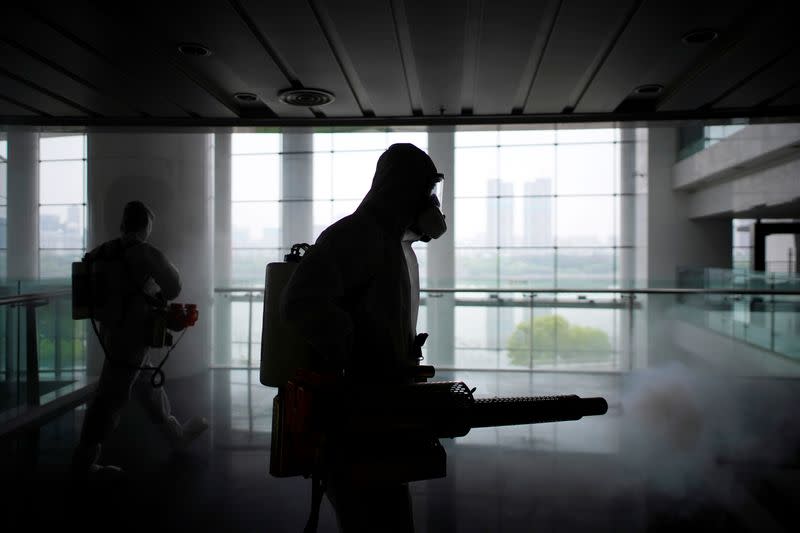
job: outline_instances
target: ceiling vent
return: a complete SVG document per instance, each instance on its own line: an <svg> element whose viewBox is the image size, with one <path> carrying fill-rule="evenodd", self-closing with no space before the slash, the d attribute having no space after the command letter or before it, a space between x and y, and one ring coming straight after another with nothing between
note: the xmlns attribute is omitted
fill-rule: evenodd
<svg viewBox="0 0 800 533"><path fill-rule="evenodd" d="M196 43L181 43L178 47L178 51L182 54L187 56L196 57L205 57L211 55L211 51L203 45Z"/></svg>
<svg viewBox="0 0 800 533"><path fill-rule="evenodd" d="M689 45L696 45L705 44L717 39L719 35L717 31L712 29L698 29L685 33L682 37L682 43Z"/></svg>
<svg viewBox="0 0 800 533"><path fill-rule="evenodd" d="M656 96L663 91L663 86L658 84L647 84L636 87L633 92L637 95L644 96Z"/></svg>
<svg viewBox="0 0 800 533"><path fill-rule="evenodd" d="M331 92L319 89L301 88L303 89L289 89L281 91L278 96L281 102L290 105L302 107L318 107L326 105L334 101L336 97Z"/></svg>
<svg viewBox="0 0 800 533"><path fill-rule="evenodd" d="M258 96L253 93L242 92L234 94L234 98L240 102L245 103L252 103L258 101Z"/></svg>

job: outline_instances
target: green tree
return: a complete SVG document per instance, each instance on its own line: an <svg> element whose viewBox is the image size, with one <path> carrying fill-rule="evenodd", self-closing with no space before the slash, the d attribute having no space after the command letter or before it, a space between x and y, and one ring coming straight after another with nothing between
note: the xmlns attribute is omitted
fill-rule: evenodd
<svg viewBox="0 0 800 533"><path fill-rule="evenodd" d="M547 315L519 323L510 337L507 346L512 365L529 366L532 360L533 365L560 362L579 362L596 361L608 358L611 353L611 344L608 335L598 328L571 324L561 315Z"/></svg>

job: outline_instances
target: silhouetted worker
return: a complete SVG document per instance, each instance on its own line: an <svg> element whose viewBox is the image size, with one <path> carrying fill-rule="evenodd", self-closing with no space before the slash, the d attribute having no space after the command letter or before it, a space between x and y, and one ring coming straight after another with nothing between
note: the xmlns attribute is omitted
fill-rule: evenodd
<svg viewBox="0 0 800 533"><path fill-rule="evenodd" d="M154 215L142 202L132 201L125 206L120 227L121 237L104 243L87 254L87 260L121 261L125 272L121 294L112 293L107 297L121 300L112 304L121 306L121 321L100 322L99 331L103 346L107 353L95 395L86 412L79 443L74 453L72 467L74 474L79 475L101 471L120 471L117 467L97 465L102 445L119 423L119 413L134 392L152 420L163 432L173 449L181 449L208 428L207 419L198 417L181 424L171 413L170 403L163 387L154 387L151 383L151 371L141 371L139 367L149 367L149 336L151 325L151 306L147 299L155 298L167 301L176 298L182 289L178 271L162 252L146 242L152 229Z"/></svg>
<svg viewBox="0 0 800 533"><path fill-rule="evenodd" d="M416 318L419 301L418 268L411 244L414 240L438 238L446 229L434 188L442 179L430 157L412 144L393 144L379 158L371 188L355 212L327 228L299 264L284 292L281 313L313 347L319 368L344 374L345 382L357 386L359 382L409 383L410 367L419 363L421 345L427 335L416 336ZM341 531L414 531L408 485L388 478L381 480L380 462L383 455L390 464L395 456L414 454L415 442L355 442L343 435L333 435L328 449L330 464L327 473L327 494L335 510ZM366 480L351 475L355 463L372 471L372 479ZM374 454L376 462L370 462L368 454Z"/></svg>

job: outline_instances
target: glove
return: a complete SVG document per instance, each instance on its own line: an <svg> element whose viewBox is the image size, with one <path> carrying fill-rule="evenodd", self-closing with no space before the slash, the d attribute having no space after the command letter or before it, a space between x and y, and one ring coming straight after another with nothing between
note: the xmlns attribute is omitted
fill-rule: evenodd
<svg viewBox="0 0 800 533"><path fill-rule="evenodd" d="M411 358L418 362L422 360L423 356L421 350L422 347L425 343L430 334L427 333L421 333L417 334L412 344L411 351Z"/></svg>

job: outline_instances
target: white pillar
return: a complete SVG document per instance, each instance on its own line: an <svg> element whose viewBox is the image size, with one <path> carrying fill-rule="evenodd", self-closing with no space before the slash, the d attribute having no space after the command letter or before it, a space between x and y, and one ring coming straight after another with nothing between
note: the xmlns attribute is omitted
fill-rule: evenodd
<svg viewBox="0 0 800 533"><path fill-rule="evenodd" d="M7 238L8 276L10 280L29 280L38 279L39 272L38 263L39 241L39 133L28 128L10 127L8 131L7 158Z"/></svg>
<svg viewBox="0 0 800 533"><path fill-rule="evenodd" d="M438 169L445 177L442 204L442 209L449 227L447 231L441 238L428 242L427 275L429 288L451 288L455 287L454 236L455 215L454 152L454 128L450 126L430 126L428 130L428 152ZM455 363L454 342L454 327L455 297L454 293L443 293L432 298L430 294L422 296L427 296L427 323L430 336L427 347L428 359L427 363L444 367L453 367Z"/></svg>
<svg viewBox="0 0 800 533"><path fill-rule="evenodd" d="M620 133L620 142L618 154L620 160L619 195L619 240L618 244L621 248L618 255L619 261L618 270L619 274L618 285L624 288L629 288L635 285L635 281L637 277L634 248L635 240L636 162L635 128L621 128Z"/></svg>
<svg viewBox="0 0 800 533"><path fill-rule="evenodd" d="M198 304L201 320L187 332L165 366L166 377L179 377L198 373L207 369L210 363L212 316L212 280L213 266L212 251L214 144L212 134L98 133L88 136L88 209L89 249L118 236L122 210L127 201L141 200L155 213L155 220L150 242L162 251L176 266L180 272L183 289L176 302Z"/></svg>
<svg viewBox="0 0 800 533"><path fill-rule="evenodd" d="M636 129L623 127L620 131L620 143L618 148L619 166L619 191L618 204L619 220L618 261L617 270L618 274L617 285L622 288L635 288L637 278L635 249L636 199ZM636 315L629 295L624 298L628 305L627 309L614 311L619 319L615 321L618 329L616 337L620 340L617 348L621 354L620 369L632 368L636 351L635 338Z"/></svg>
<svg viewBox="0 0 800 533"><path fill-rule="evenodd" d="M215 287L230 287L232 268L232 182L231 149L232 137L230 133L216 133L215 137L214 174L214 271ZM232 332L231 321L231 302L228 294L214 292L214 326L213 330L215 351L212 357L213 364L224 366L230 365Z"/></svg>
<svg viewBox="0 0 800 533"><path fill-rule="evenodd" d="M282 169L281 214L282 220L281 243L282 253L288 253L293 244L305 242L310 244L313 237L313 205L311 201L313 197L313 130L309 128L284 128L282 138Z"/></svg>

